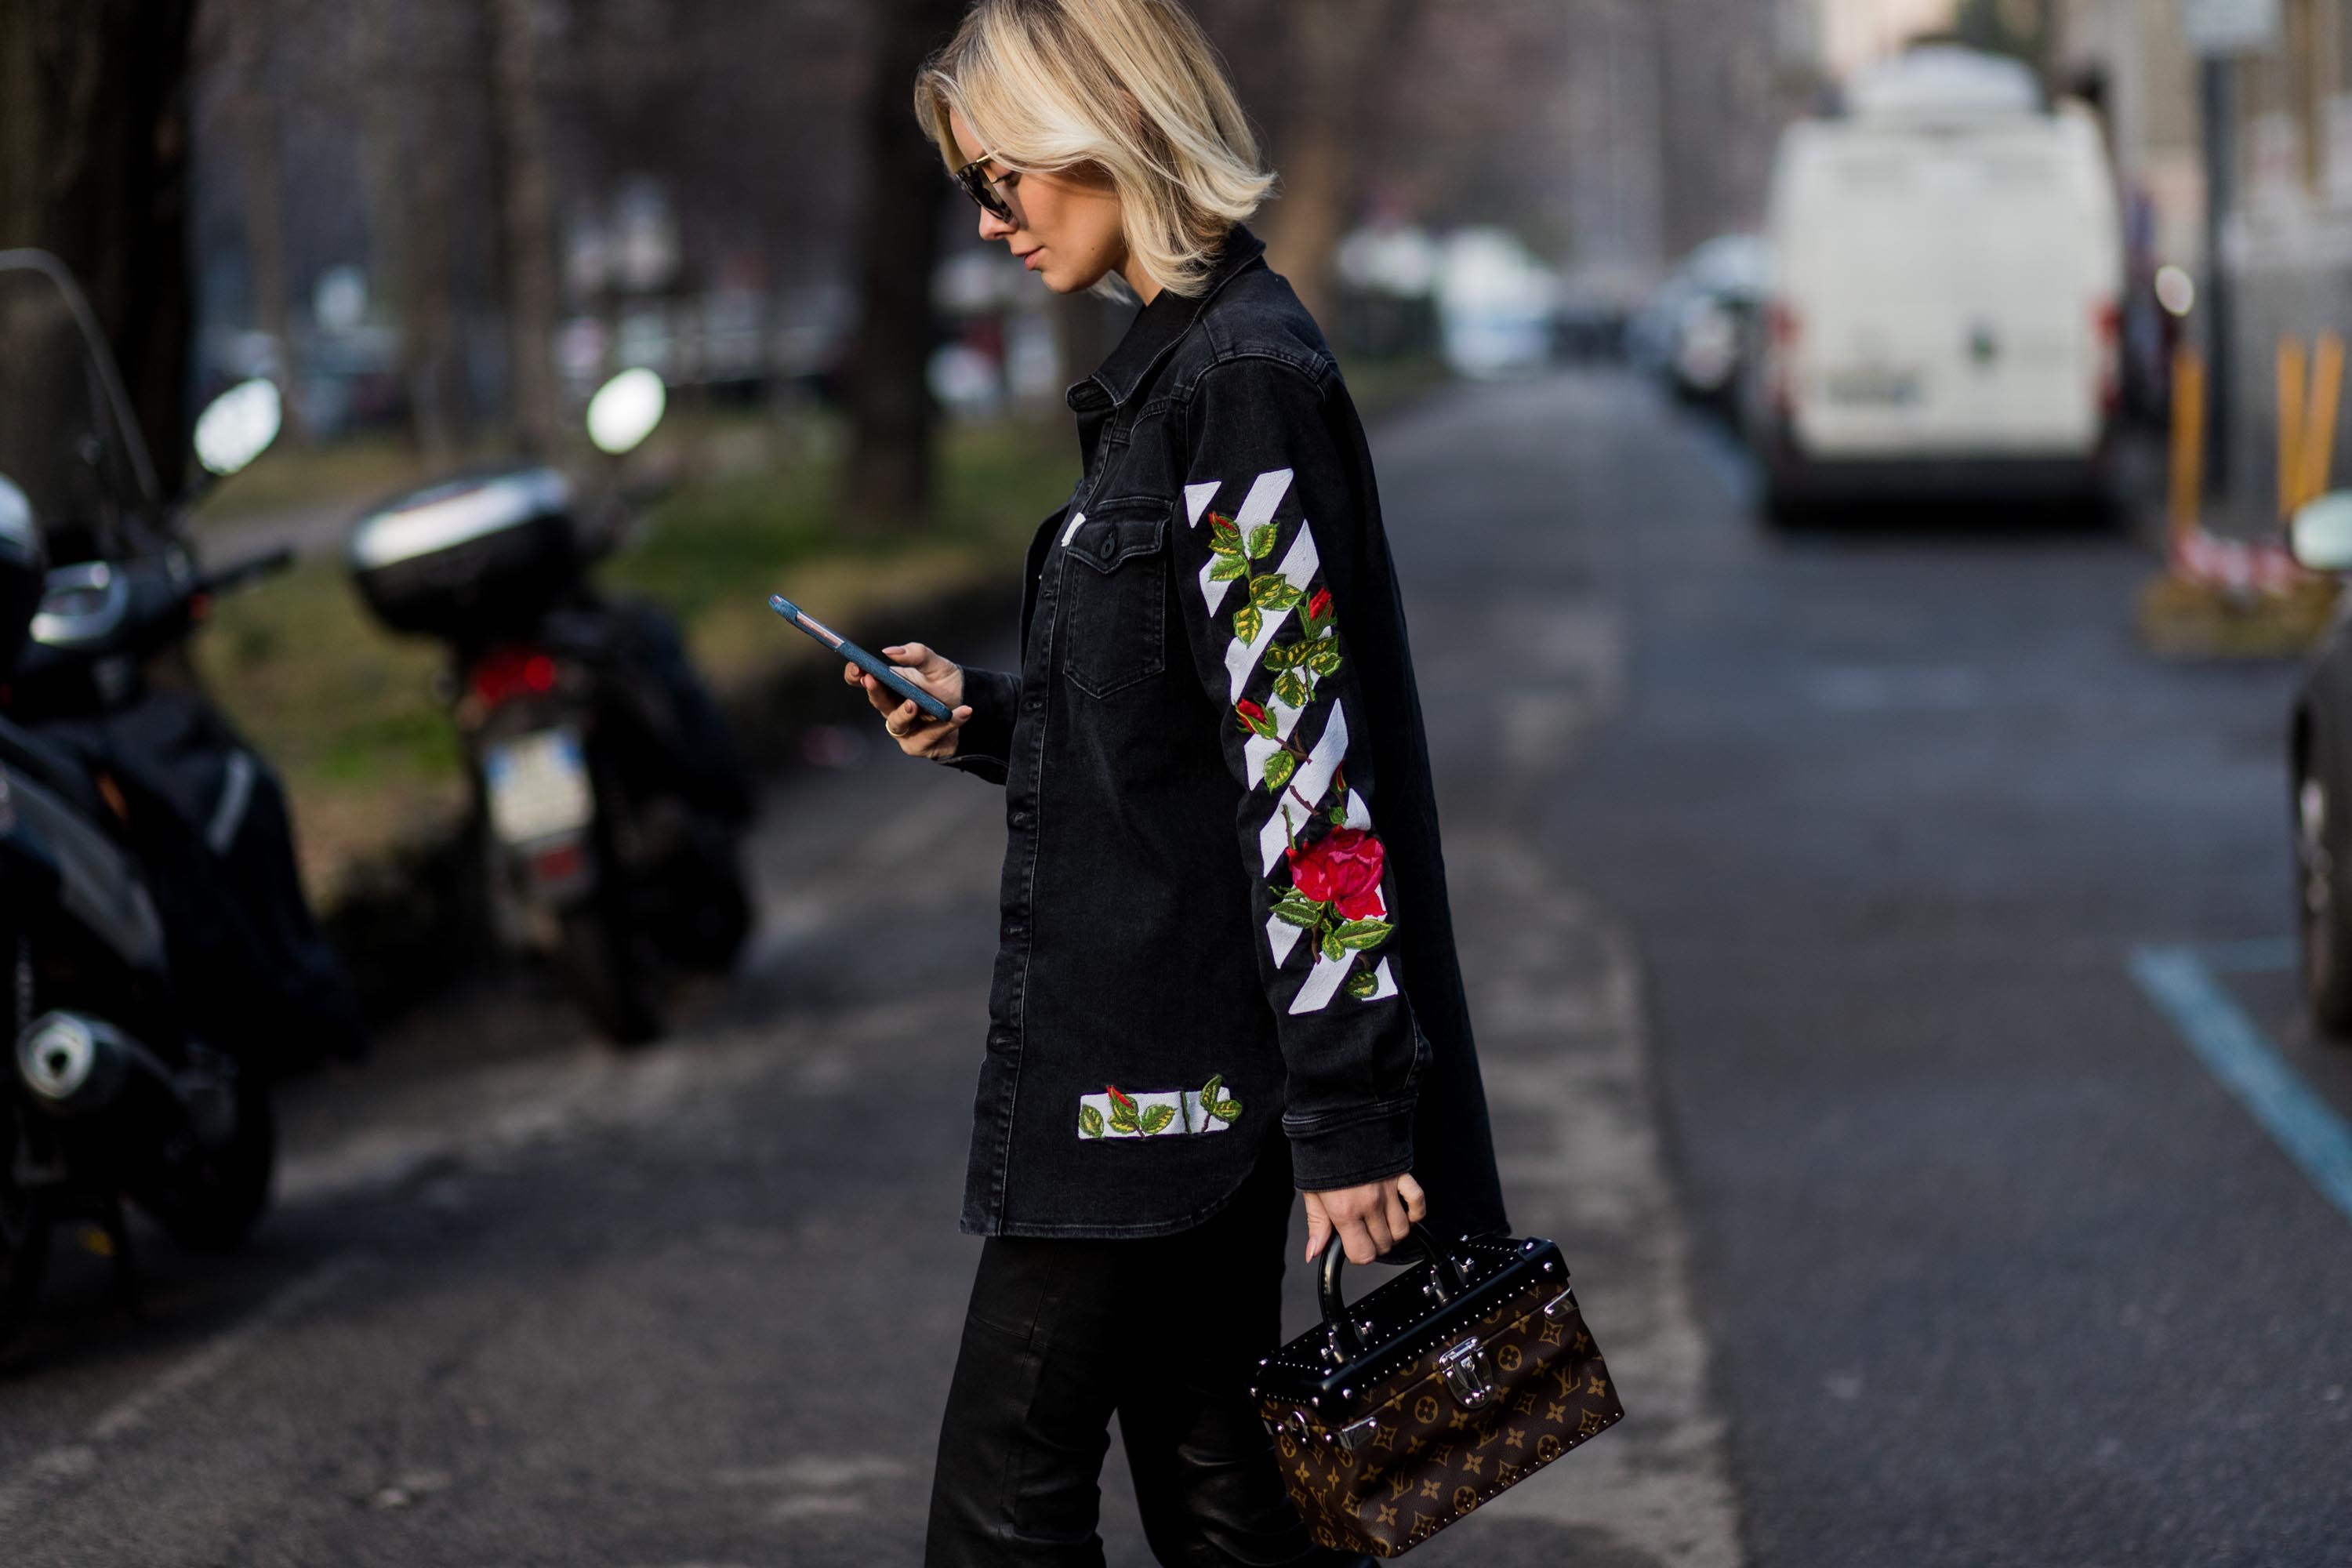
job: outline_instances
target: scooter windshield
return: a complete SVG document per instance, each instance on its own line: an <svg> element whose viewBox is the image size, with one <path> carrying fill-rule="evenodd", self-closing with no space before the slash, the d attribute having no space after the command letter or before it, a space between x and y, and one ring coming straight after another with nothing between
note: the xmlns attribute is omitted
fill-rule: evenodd
<svg viewBox="0 0 2352 1568"><path fill-rule="evenodd" d="M0 471L29 498L56 563L147 553L160 510L161 495L109 351L77 286L61 264L43 251L0 250Z"/></svg>

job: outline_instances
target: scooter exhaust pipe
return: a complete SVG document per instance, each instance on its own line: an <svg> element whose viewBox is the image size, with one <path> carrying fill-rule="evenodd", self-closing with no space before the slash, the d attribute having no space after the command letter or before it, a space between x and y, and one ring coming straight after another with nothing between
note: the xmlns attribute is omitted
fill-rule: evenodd
<svg viewBox="0 0 2352 1568"><path fill-rule="evenodd" d="M101 1111L115 1101L135 1070L146 1070L168 1085L170 1079L143 1048L106 1020L58 1009L36 1019L17 1038L16 1055L16 1074L37 1105L58 1116L80 1117Z"/></svg>
<svg viewBox="0 0 2352 1568"><path fill-rule="evenodd" d="M175 1072L136 1040L103 1018L57 1009L39 1017L17 1037L16 1056L16 1074L37 1105L60 1119L83 1120L113 1110L179 1118L206 1148L223 1147L236 1133L238 1119L234 1084L217 1073L195 1068Z"/></svg>

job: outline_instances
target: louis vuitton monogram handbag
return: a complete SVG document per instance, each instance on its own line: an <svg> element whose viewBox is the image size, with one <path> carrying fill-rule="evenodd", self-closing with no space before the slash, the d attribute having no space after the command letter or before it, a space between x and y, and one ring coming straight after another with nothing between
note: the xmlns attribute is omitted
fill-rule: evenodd
<svg viewBox="0 0 2352 1568"><path fill-rule="evenodd" d="M1414 1546L1618 1421L1624 1414L1606 1367L1583 1321L1557 1246L1543 1238L1470 1237L1444 1248L1418 1224L1412 1229L1427 1258L1350 1305L1340 1295L1341 1247L1336 1237L1322 1255L1320 1289L1324 1321L1262 1363L1252 1393L1275 1439L1285 1484L1318 1544L1388 1558Z"/></svg>

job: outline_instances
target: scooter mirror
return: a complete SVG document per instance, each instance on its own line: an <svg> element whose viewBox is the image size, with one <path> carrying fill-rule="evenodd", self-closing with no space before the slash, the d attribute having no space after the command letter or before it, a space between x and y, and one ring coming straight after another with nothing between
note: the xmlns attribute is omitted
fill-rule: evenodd
<svg viewBox="0 0 2352 1568"><path fill-rule="evenodd" d="M2312 571L2328 573L2352 573L2352 491L2336 491L2308 502L2294 513L2289 529L2289 550L2298 563Z"/></svg>
<svg viewBox="0 0 2352 1568"><path fill-rule="evenodd" d="M638 367L621 372L603 385L590 400L585 416L591 443L606 454L619 457L639 446L658 424L666 409L666 389L660 375L649 368Z"/></svg>
<svg viewBox="0 0 2352 1568"><path fill-rule="evenodd" d="M213 400L198 417L192 436L197 460L209 474L224 479L241 471L275 440L282 426L282 406L279 390L268 379L255 378L236 384Z"/></svg>

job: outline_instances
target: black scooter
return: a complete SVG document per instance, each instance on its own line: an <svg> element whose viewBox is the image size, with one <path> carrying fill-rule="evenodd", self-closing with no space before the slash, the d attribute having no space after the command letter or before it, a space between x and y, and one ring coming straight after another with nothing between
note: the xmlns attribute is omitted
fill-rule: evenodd
<svg viewBox="0 0 2352 1568"><path fill-rule="evenodd" d="M68 271L44 252L0 252L0 970L7 978L9 1057L0 1074L0 1340L19 1322L36 1290L52 1224L79 1214L110 1228L127 1286L123 1199L136 1201L185 1245L221 1250L237 1246L267 1207L276 1145L268 1086L273 1077L362 1045L362 1022L343 974L301 896L282 789L194 683L184 647L216 596L285 564L282 555L206 574L182 543L181 518L204 485L167 494L158 484L102 337ZM236 472L275 437L278 394L266 382L247 382L215 400L196 424L195 448L211 477Z"/></svg>
<svg viewBox="0 0 2352 1568"><path fill-rule="evenodd" d="M442 639L450 651L448 689L472 779L493 926L509 947L552 955L598 1028L619 1044L643 1043L664 1032L672 971L727 969L749 935L754 916L740 862L740 840L751 816L751 792L721 717L668 617L652 605L604 595L591 581L591 567L618 540L629 509L614 488L588 491L554 468L523 467L475 472L402 496L362 516L350 537L350 563L363 599L388 627ZM614 458L640 443L661 415L662 387L649 371L619 375L590 405L591 437Z"/></svg>
<svg viewBox="0 0 2352 1568"><path fill-rule="evenodd" d="M239 1057L247 1040L205 1031L181 982L194 955L173 946L168 912L202 909L233 919L236 902L207 852L173 826L170 805L79 753L0 718L0 972L6 974L11 1053L0 1105L0 1350L16 1336L37 1292L54 1225L79 1217L107 1231L126 1293L130 1279L123 1198L138 1202L182 1245L206 1250L234 1249L259 1219L268 1204L275 1154L275 1125L261 1065ZM19 489L0 480L0 679L13 675L17 648L43 598L41 543Z"/></svg>

